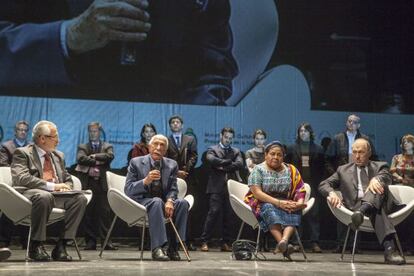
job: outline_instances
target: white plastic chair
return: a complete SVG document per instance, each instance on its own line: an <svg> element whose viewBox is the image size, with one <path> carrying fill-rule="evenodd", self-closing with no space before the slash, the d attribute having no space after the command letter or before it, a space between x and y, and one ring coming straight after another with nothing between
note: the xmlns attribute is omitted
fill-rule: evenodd
<svg viewBox="0 0 414 276"><path fill-rule="evenodd" d="M32 204L30 200L24 196L14 188L12 186L11 167L0 167L0 210L16 225L23 225L29 227L29 233L26 254L26 261L29 261L28 253L31 234L31 214ZM53 208L48 220L47 225L50 225L64 219L66 210L58 208ZM73 190L81 190L81 186L80 181L77 177L72 175L73 185ZM80 260L82 259L76 240L74 238L74 242L77 253ZM92 197L92 192L85 195L89 203Z"/></svg>
<svg viewBox="0 0 414 276"><path fill-rule="evenodd" d="M142 227L141 240L141 252L140 259L143 260L143 246L145 235L145 228L148 227L148 220L146 208L142 205L127 196L124 192L124 188L126 180L126 176L120 176L108 171L106 172L108 187L108 202L115 215L100 252L99 256L101 257L106 246L116 221L119 218L126 222L129 227L135 226ZM178 198L185 199L189 204L189 210L191 209L194 203L194 197L191 195L186 195L187 189L187 184L183 179L177 178Z"/></svg>
<svg viewBox="0 0 414 276"><path fill-rule="evenodd" d="M240 228L238 233L237 240L239 240L245 223L249 225L254 229L258 229L256 244L256 255L259 248L259 242L261 229L258 221L251 209L251 207L244 202L244 198L248 191L249 191L249 187L245 184L238 182L234 180L228 180L227 185L230 199L230 203L233 209L236 214L242 221ZM311 187L305 183L306 196L305 197L306 208L302 210L302 216L306 214L313 206L315 202L315 198L310 198L311 191ZM302 243L298 232L295 227L295 234L299 243L302 253L306 261L308 260Z"/></svg>
<svg viewBox="0 0 414 276"><path fill-rule="evenodd" d="M414 188L408 186L398 185L389 185L389 191L396 200L401 204L405 204L405 207L395 212L388 215L389 218L394 227L403 221L411 214L414 209ZM352 217L353 212L344 206L337 208L332 207L328 201L328 206L333 214L339 221L348 226L347 232L344 243L341 256L342 261L348 240L351 228L352 222L351 215ZM355 232L352 253L352 264L354 261L354 256L357 238L358 231L369 232L375 232L373 227L368 217L364 216L364 221ZM395 233L395 237L398 249L399 249L401 256L405 259L403 252L397 233ZM343 198L339 191L336 191L339 197Z"/></svg>

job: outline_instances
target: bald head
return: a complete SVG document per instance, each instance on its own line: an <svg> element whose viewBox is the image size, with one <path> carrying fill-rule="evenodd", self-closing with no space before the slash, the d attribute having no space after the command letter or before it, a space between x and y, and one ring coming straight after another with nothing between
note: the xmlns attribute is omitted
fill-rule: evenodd
<svg viewBox="0 0 414 276"><path fill-rule="evenodd" d="M352 158L354 163L358 166L365 166L368 164L370 156L371 156L371 148L370 143L366 139L361 138L357 139L356 139L352 146Z"/></svg>

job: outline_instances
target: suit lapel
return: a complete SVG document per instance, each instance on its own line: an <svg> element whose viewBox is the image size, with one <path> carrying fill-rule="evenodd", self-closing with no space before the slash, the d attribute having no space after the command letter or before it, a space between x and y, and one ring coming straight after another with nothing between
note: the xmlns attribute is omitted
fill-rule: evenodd
<svg viewBox="0 0 414 276"><path fill-rule="evenodd" d="M146 158L141 161L143 166L142 165L143 171L142 169L143 177L146 177L148 174L150 170L151 165L150 162L150 158L148 154L147 158Z"/></svg>
<svg viewBox="0 0 414 276"><path fill-rule="evenodd" d="M57 177L59 182L63 182L62 168L61 168L60 164L59 159L56 152L53 152L51 155L51 159L53 163L54 167L56 171L56 177Z"/></svg>
<svg viewBox="0 0 414 276"><path fill-rule="evenodd" d="M169 168L168 168L164 159L163 157L162 159L162 174L161 179L162 183L163 191L167 191L168 189L169 172Z"/></svg>
<svg viewBox="0 0 414 276"><path fill-rule="evenodd" d="M190 137L186 136L188 135L183 135L182 134L181 139L180 154L184 153L183 152L187 147L187 145L189 141Z"/></svg>
<svg viewBox="0 0 414 276"><path fill-rule="evenodd" d="M174 137L171 133L170 138L170 142L172 145L172 150L176 152L178 155L179 150L176 144L176 142Z"/></svg>
<svg viewBox="0 0 414 276"><path fill-rule="evenodd" d="M35 146L33 146L29 149L31 149L30 153L33 161L33 163L38 170L39 172L40 178L43 178L43 170L39 155L38 154L36 149Z"/></svg>
<svg viewBox="0 0 414 276"><path fill-rule="evenodd" d="M356 191L358 190L358 178L356 166L354 163L350 168L349 170L350 172L350 176L352 180L353 186L354 186Z"/></svg>

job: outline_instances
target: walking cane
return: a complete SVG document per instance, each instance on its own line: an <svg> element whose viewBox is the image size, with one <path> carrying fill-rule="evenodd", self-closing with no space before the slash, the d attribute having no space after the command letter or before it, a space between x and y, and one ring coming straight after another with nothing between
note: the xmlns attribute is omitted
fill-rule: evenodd
<svg viewBox="0 0 414 276"><path fill-rule="evenodd" d="M181 238L171 218L169 218L169 222L171 223L172 227L173 228L176 235L183 250L185 255L186 255L187 261L190 262L191 260L189 255L187 249L183 243Z"/></svg>

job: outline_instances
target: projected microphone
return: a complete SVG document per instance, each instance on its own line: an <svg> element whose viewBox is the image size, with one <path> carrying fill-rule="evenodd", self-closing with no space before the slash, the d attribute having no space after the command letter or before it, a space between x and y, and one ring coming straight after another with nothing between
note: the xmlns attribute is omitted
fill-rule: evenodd
<svg viewBox="0 0 414 276"><path fill-rule="evenodd" d="M135 43L129 42L123 42L121 46L120 60L120 64L123 65L135 65L137 60L136 46Z"/></svg>

